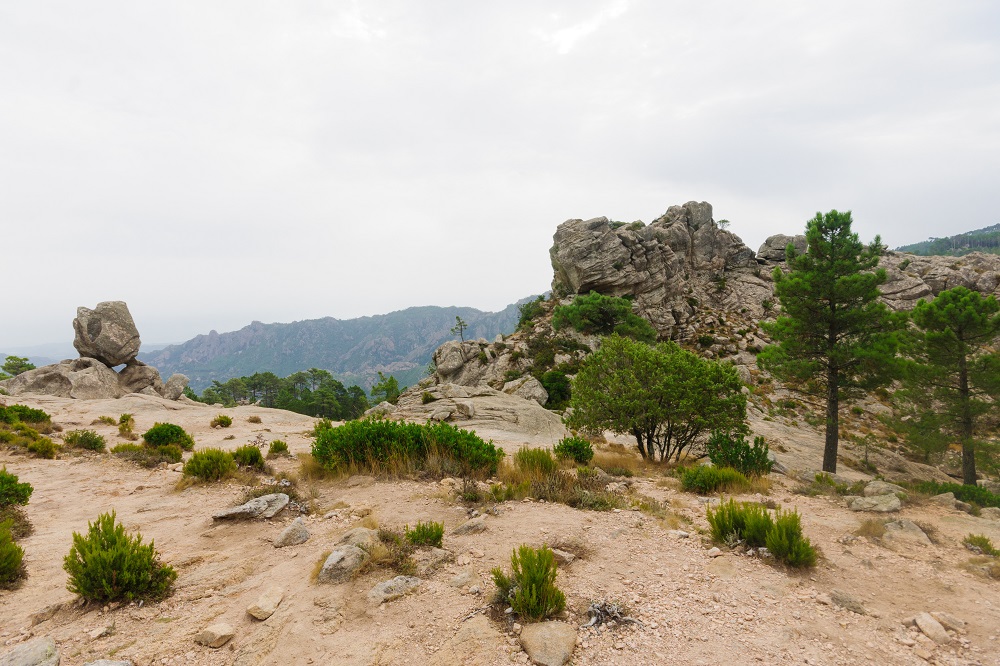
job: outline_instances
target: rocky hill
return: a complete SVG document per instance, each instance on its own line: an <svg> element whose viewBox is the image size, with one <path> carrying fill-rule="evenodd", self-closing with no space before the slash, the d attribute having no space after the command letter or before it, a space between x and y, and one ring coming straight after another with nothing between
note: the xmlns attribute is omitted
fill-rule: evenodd
<svg viewBox="0 0 1000 666"><path fill-rule="evenodd" d="M943 238L933 238L914 244L898 247L897 251L926 256L934 255L947 256L963 256L972 252L982 252L992 254L1000 254L1000 223L991 226Z"/></svg>
<svg viewBox="0 0 1000 666"><path fill-rule="evenodd" d="M423 375L435 349L454 335L450 332L458 315L469 324L465 338L493 337L514 331L519 315L516 303L499 312L490 313L467 307L415 307L383 315L344 320L331 317L287 323L266 324L256 321L238 331L200 335L180 345L172 345L155 352L140 354L140 359L158 368L167 375L177 372L189 376L191 388L199 392L214 380L224 381L230 378L269 371L281 376L313 367L328 370L344 383L367 385L378 371L394 375L402 385L412 384Z"/></svg>

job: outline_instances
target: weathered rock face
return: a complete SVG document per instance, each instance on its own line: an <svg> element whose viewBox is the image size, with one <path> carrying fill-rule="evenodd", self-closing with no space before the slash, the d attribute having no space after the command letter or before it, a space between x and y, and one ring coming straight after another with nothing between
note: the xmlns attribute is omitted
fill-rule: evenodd
<svg viewBox="0 0 1000 666"><path fill-rule="evenodd" d="M128 363L134 359L139 352L140 344L139 334L126 303L122 301L100 302L94 310L84 307L77 308L77 316L72 323L76 334L74 346L82 357L95 358L110 367Z"/></svg>
<svg viewBox="0 0 1000 666"><path fill-rule="evenodd" d="M147 388L151 388L158 394L162 395L164 387L161 377L157 369L147 365L139 360L135 359L118 374L119 382L124 393L138 393Z"/></svg>
<svg viewBox="0 0 1000 666"><path fill-rule="evenodd" d="M789 244L792 244L798 254L805 254L807 246L805 235L790 236L782 234L778 234L768 237L759 249L756 256L758 260L777 262L783 262L786 258L786 249Z"/></svg>
<svg viewBox="0 0 1000 666"><path fill-rule="evenodd" d="M38 394L80 399L96 399L119 398L125 393L121 387L118 374L98 360L90 358L78 358L28 371L0 383L11 395L30 394Z"/></svg>

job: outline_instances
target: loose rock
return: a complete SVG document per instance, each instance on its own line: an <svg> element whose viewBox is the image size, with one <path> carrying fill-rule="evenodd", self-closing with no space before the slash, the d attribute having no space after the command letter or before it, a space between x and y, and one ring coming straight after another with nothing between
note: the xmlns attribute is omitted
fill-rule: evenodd
<svg viewBox="0 0 1000 666"><path fill-rule="evenodd" d="M327 558L317 578L319 583L335 584L348 580L358 569L368 561L369 557L367 552L356 546L347 544L336 548Z"/></svg>
<svg viewBox="0 0 1000 666"><path fill-rule="evenodd" d="M195 642L212 648L220 648L233 638L235 634L233 627L226 623L216 623L203 630L195 636Z"/></svg>
<svg viewBox="0 0 1000 666"><path fill-rule="evenodd" d="M298 517L285 529L273 543L274 547L279 548L301 544L306 542L309 538L310 534L301 517Z"/></svg>
<svg viewBox="0 0 1000 666"><path fill-rule="evenodd" d="M282 493L274 493L252 499L242 505L221 511L213 515L213 520L242 520L260 517L270 519L287 506L289 502L289 495Z"/></svg>
<svg viewBox="0 0 1000 666"><path fill-rule="evenodd" d="M0 656L0 666L57 666L60 662L60 654L52 637L44 636L21 644L5 654Z"/></svg>
<svg viewBox="0 0 1000 666"><path fill-rule="evenodd" d="M905 494L906 490L899 486L879 480L874 480L867 484L862 493L867 497L885 495L890 495L900 493Z"/></svg>
<svg viewBox="0 0 1000 666"><path fill-rule="evenodd" d="M422 581L420 578L407 576L398 576L390 580L381 582L373 587L368 594L368 598L370 602L376 605L399 598L419 587Z"/></svg>
<svg viewBox="0 0 1000 666"><path fill-rule="evenodd" d="M485 515L469 520L455 528L452 532L453 535L460 536L481 533L487 530L486 520L486 516Z"/></svg>
<svg viewBox="0 0 1000 666"><path fill-rule="evenodd" d="M247 608L247 612L255 618L262 621L268 619L276 610L283 599L283 589L279 586L274 585L267 588L260 596L255 603L251 605Z"/></svg>
<svg viewBox="0 0 1000 666"><path fill-rule="evenodd" d="M879 496L849 498L849 508L854 511L862 511L883 513L899 511L901 507L901 503L898 497L894 495L877 495Z"/></svg>
<svg viewBox="0 0 1000 666"><path fill-rule="evenodd" d="M935 642L942 645L946 645L951 642L951 638L941 624L932 616L928 613L920 613L914 617L916 625L922 633Z"/></svg>
<svg viewBox="0 0 1000 666"><path fill-rule="evenodd" d="M561 666L569 661L575 648L577 637L576 629L570 625L560 621L550 621L527 625L521 630L520 639L521 645L532 661L540 666Z"/></svg>

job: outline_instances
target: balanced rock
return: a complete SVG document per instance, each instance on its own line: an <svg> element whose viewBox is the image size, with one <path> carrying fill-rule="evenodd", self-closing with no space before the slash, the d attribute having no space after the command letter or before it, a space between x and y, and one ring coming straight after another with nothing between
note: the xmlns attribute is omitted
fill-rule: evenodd
<svg viewBox="0 0 1000 666"><path fill-rule="evenodd" d="M283 599L283 590L280 586L272 585L263 592L254 604L250 605L247 609L248 614L261 621L268 619L276 610Z"/></svg>
<svg viewBox="0 0 1000 666"><path fill-rule="evenodd" d="M235 634L233 627L226 623L216 623L206 628L196 635L194 639L197 643L213 648L220 648L233 638Z"/></svg>
<svg viewBox="0 0 1000 666"><path fill-rule="evenodd" d="M309 538L310 534L301 517L298 517L285 529L273 543L274 547L279 548L301 544L306 542Z"/></svg>
<svg viewBox="0 0 1000 666"><path fill-rule="evenodd" d="M570 660L577 641L577 633L575 628L563 622L551 621L529 624L523 628L520 637L521 645L532 661L540 666L562 666Z"/></svg>
<svg viewBox="0 0 1000 666"><path fill-rule="evenodd" d="M368 594L368 598L370 602L376 605L396 599L416 589L422 582L421 578L406 576L397 576L392 579L379 583L372 588Z"/></svg>
<svg viewBox="0 0 1000 666"><path fill-rule="evenodd" d="M110 367L128 363L137 357L140 347L140 336L126 304L122 301L100 302L94 310L84 307L79 307L73 325L75 332L74 346L82 357L95 358Z"/></svg>
<svg viewBox="0 0 1000 666"><path fill-rule="evenodd" d="M336 584L347 580L368 561L369 557L367 552L353 545L344 545L333 550L324 563L317 578L318 583Z"/></svg>
<svg viewBox="0 0 1000 666"><path fill-rule="evenodd" d="M53 638L46 636L20 644L12 650L0 656L0 666L58 666L61 658Z"/></svg>

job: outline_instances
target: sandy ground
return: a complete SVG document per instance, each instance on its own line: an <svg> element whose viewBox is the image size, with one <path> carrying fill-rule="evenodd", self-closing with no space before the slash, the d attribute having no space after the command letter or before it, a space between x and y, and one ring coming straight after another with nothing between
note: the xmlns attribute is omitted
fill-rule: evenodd
<svg viewBox="0 0 1000 666"><path fill-rule="evenodd" d="M211 513L235 504L244 488L232 482L175 489L180 473L167 469L144 470L106 454L68 454L51 462L0 451L0 463L36 489L26 510L36 532L21 542L30 576L19 590L0 593L0 653L31 637L52 635L61 650L63 664L74 665L101 658L127 659L137 664L522 664L528 661L509 622L483 619L493 588L488 571L495 566L509 567L510 553L517 545L574 541L584 556L559 571L558 584L567 593L570 624L583 625L592 600L622 600L643 625L579 630L573 664L1000 664L1000 584L965 569L971 555L959 542L969 532L985 534L1000 545L1000 523L932 505L905 506L899 515L934 527L934 545L891 547L852 534L869 515L848 512L842 499L793 495L794 480L774 474L769 499L801 511L805 532L825 555L816 570L793 573L736 552L712 558L705 537L704 499L678 491L672 481L656 476L637 479L634 491L672 505L676 517L663 521L637 511L593 512L531 501L501 503L484 533L455 537L450 532L467 519L467 510L438 482L346 480L300 484L300 491L312 492L318 512L305 518L312 537L302 545L277 550L270 543L294 516L232 524L213 523ZM74 531L82 532L99 513L112 510L129 528L141 530L179 574L175 593L163 602L107 608L74 603L62 566ZM119 441L114 427L89 425L98 416L133 412L140 433L157 421L177 422L194 435L199 447L236 448L256 437L286 440L293 452L308 452L312 418L250 406L223 410L135 396L116 401L76 401L48 398L17 400L47 410L64 429L95 428L111 442ZM376 568L341 586L312 583L311 572L334 542L369 510L381 526L398 527L429 519L445 523L445 546L457 559L424 581L415 593L377 607L365 598L372 586L396 574ZM946 611L968 623L951 645L937 646L901 622L921 611ZM286 594L277 612L262 623L245 612L267 586L278 584ZM219 650L197 645L192 638L206 626L223 620L236 628L235 638ZM803 430L795 439L797 456L822 445L817 433ZM864 614L852 613L829 600L844 593L864 608ZM525 439L495 431L488 434L510 451ZM231 429L210 429L209 420L221 411L235 420ZM32 615L55 604L63 604L51 616L32 625ZM274 463L279 470L296 471L299 461L289 458ZM453 579L466 570L473 575L465 586L452 587ZM256 414L263 423L247 423Z"/></svg>

